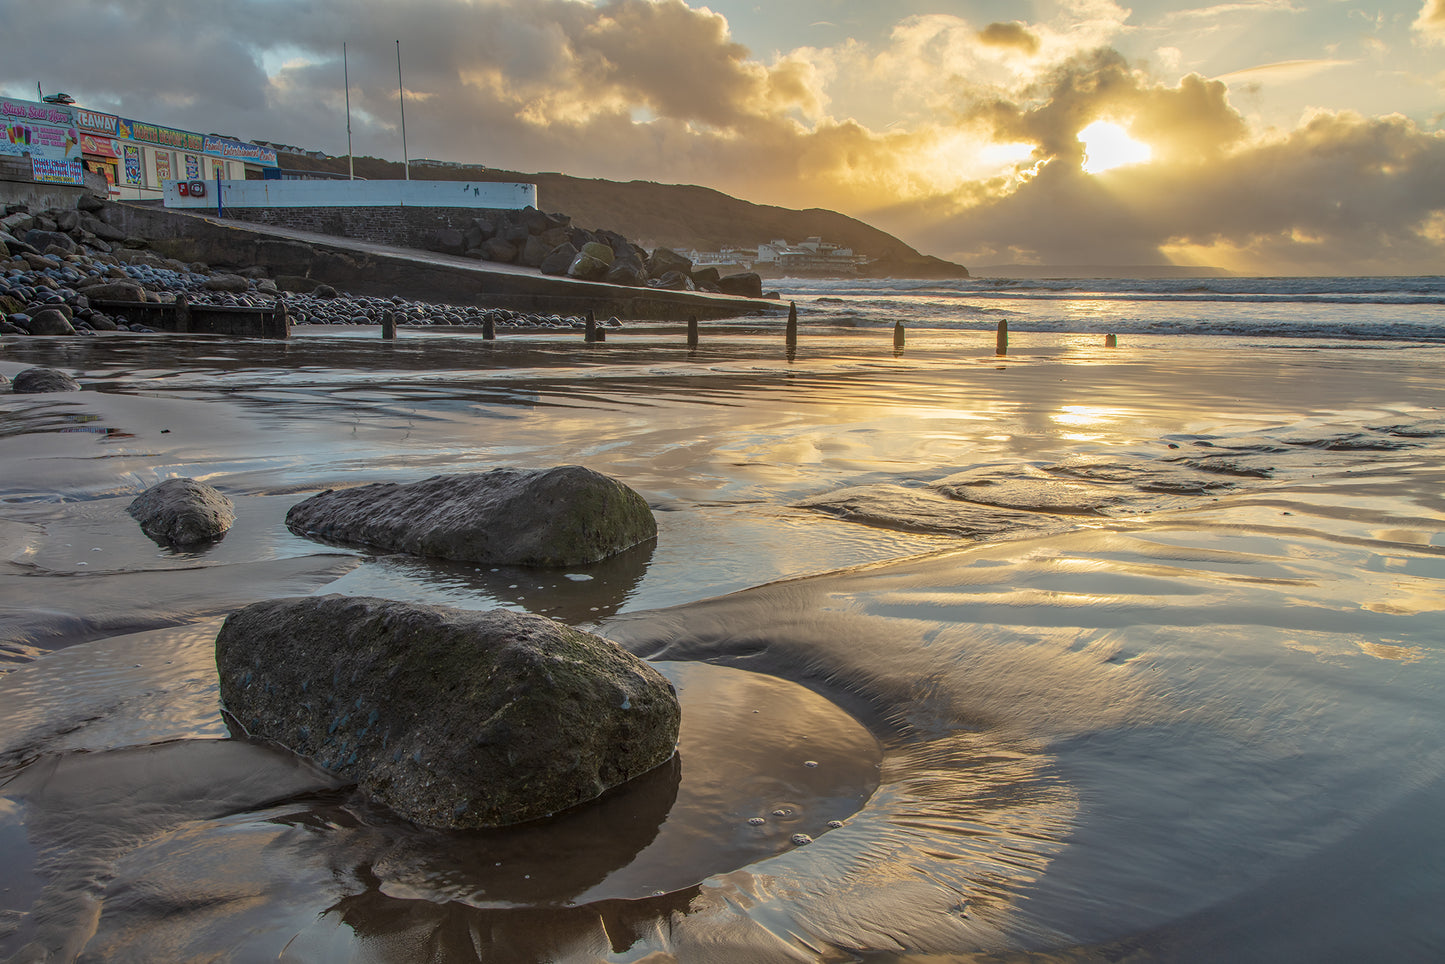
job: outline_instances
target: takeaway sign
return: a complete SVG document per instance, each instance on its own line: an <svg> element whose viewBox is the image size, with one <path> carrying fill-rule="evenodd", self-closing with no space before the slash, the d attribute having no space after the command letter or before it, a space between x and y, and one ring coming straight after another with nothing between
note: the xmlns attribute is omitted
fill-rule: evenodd
<svg viewBox="0 0 1445 964"><path fill-rule="evenodd" d="M74 107L73 111L75 124L81 131L93 134L98 134L108 139L114 139L118 133L119 118L114 115Z"/></svg>

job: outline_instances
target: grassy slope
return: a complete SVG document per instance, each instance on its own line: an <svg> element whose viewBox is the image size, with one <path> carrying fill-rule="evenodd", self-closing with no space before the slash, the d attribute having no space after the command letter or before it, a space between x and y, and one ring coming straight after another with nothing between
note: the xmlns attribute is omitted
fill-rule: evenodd
<svg viewBox="0 0 1445 964"><path fill-rule="evenodd" d="M537 184L541 209L568 214L580 228L614 230L646 247L662 246L714 250L728 246L748 247L779 238L795 243L813 235L853 249L856 253L878 260L867 273L882 276L929 278L968 277L965 267L921 254L897 238L850 217L823 209L796 210L750 203L708 188L638 181L620 182L579 178L557 173L528 174L473 168L412 167L411 175L429 180L512 181ZM402 164L360 156L354 160L356 176L371 179L399 179L404 176ZM318 159L284 153L280 159L282 168L347 173L346 158Z"/></svg>

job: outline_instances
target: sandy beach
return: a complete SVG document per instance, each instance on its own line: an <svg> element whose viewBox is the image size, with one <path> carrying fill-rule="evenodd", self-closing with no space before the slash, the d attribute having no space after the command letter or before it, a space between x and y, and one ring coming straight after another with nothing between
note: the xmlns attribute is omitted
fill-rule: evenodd
<svg viewBox="0 0 1445 964"><path fill-rule="evenodd" d="M1001 359L988 331L912 331L901 354L885 329L809 329L791 358L776 326L714 325L690 353L679 329L632 327L595 346L563 333L499 339L409 332L388 344L372 329L299 329L288 343L138 335L0 341L0 375L43 364L72 372L84 391L0 399L0 959L390 961L1224 960L1425 959L1445 945L1438 909L1445 756L1441 612L1445 607L1445 345L1127 335L1111 350L1095 334L1021 333ZM324 592L536 612L604 634L652 661L679 687L685 717L678 760L591 807L518 830L448 834L407 825L325 774L272 749L230 739L219 714L212 644L224 614L256 599ZM306 541L284 528L287 508L322 489L466 471L577 463L618 478L645 496L659 523L658 541L596 566L537 572L365 554ZM196 553L158 549L124 511L144 488L178 475L210 482L236 502L238 522L222 541ZM938 493L945 479L1008 494L1063 482L1100 498L1086 513L961 502ZM975 538L964 513L1031 512Z"/></svg>

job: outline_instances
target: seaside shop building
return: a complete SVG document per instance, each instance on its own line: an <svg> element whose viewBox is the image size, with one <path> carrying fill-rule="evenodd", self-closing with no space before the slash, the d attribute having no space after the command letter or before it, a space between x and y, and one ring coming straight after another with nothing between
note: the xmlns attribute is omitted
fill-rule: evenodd
<svg viewBox="0 0 1445 964"><path fill-rule="evenodd" d="M166 181L267 179L280 176L275 149L220 136L184 131L77 107L73 109L84 169L105 175L113 198L161 200Z"/></svg>
<svg viewBox="0 0 1445 964"><path fill-rule="evenodd" d="M4 128L0 143L0 158L12 158L11 166L28 167L35 182L83 185L85 171L104 175L112 198L161 200L166 180L241 180L279 177L276 149L216 135L202 135L68 105L0 98Z"/></svg>

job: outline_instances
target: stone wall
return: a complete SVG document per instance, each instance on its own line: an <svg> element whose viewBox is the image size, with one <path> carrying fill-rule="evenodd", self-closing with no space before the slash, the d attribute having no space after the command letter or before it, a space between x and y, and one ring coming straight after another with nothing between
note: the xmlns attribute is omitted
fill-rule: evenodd
<svg viewBox="0 0 1445 964"><path fill-rule="evenodd" d="M283 207L235 209L227 211L227 218L409 248L427 249L429 235L441 228L465 229L474 218L496 216L504 212L490 209L472 209L449 207L409 207Z"/></svg>
<svg viewBox="0 0 1445 964"><path fill-rule="evenodd" d="M85 186L38 182L34 180L28 158L6 158L0 158L0 206L22 204L35 211L57 208L74 208L79 197L88 194L106 198L107 188L105 176L91 172L85 172Z"/></svg>

